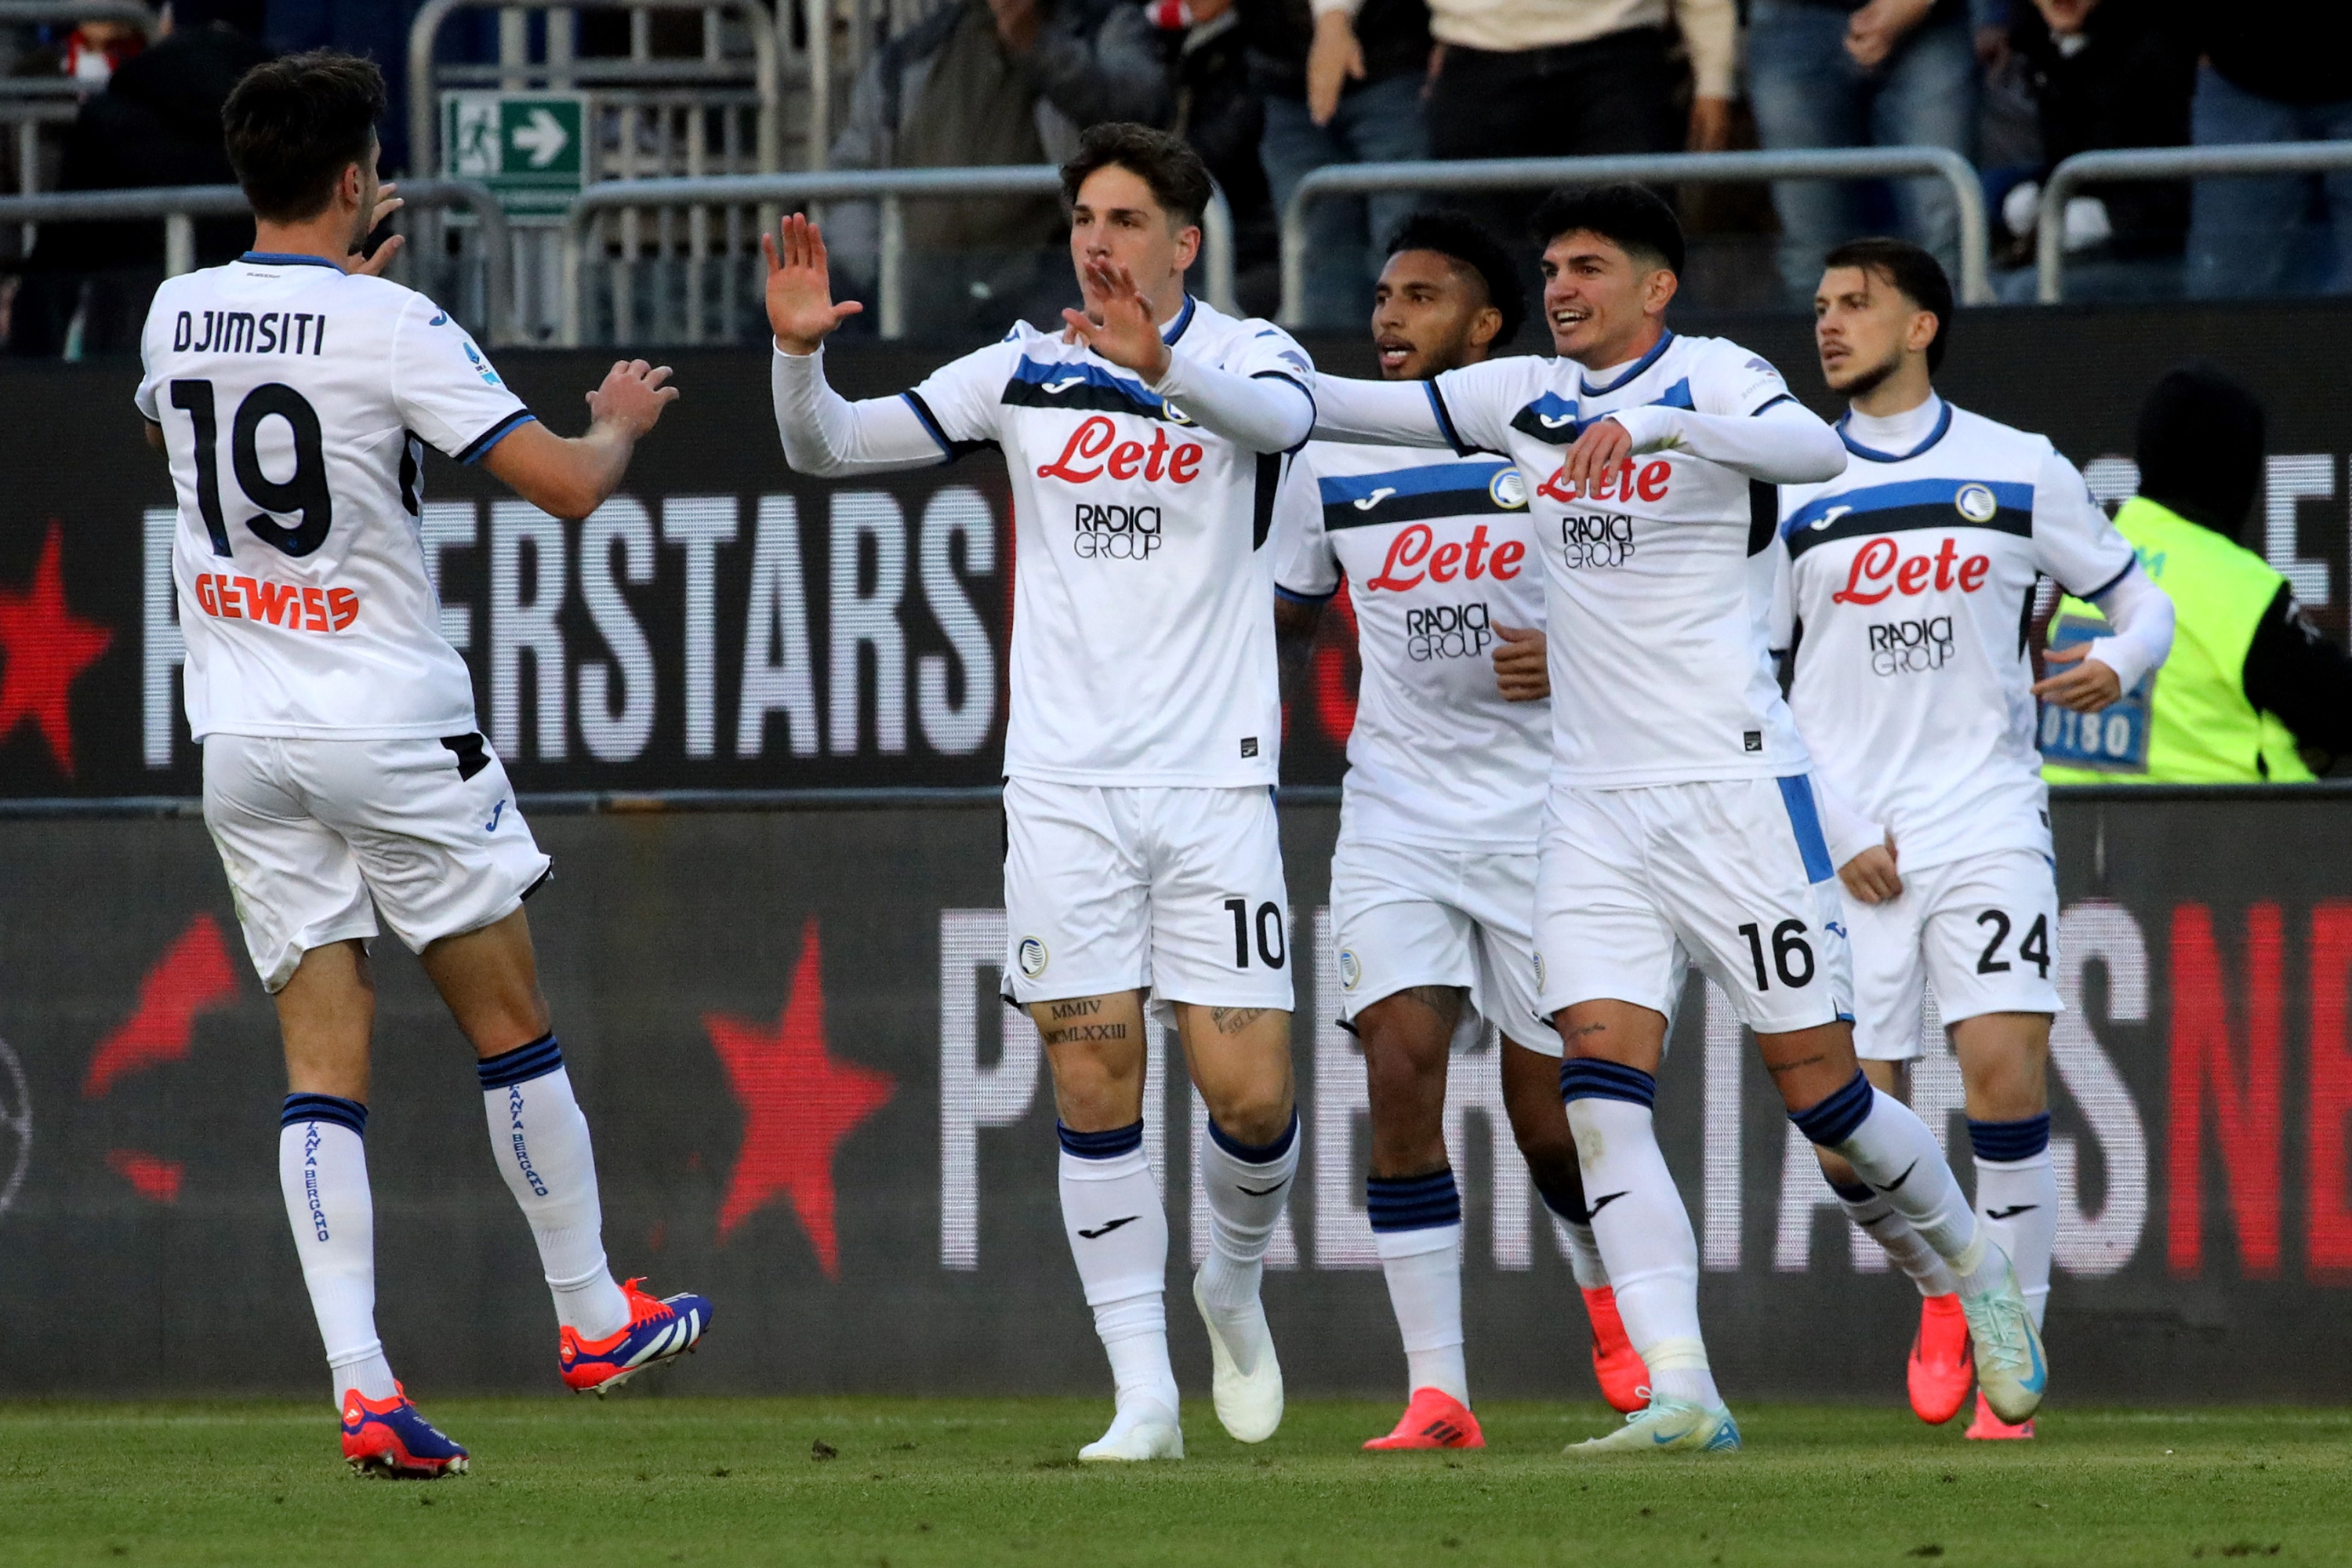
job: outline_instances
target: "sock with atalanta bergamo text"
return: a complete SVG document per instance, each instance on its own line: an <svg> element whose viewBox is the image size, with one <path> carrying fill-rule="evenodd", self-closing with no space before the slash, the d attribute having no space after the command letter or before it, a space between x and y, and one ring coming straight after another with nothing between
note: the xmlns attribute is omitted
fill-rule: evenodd
<svg viewBox="0 0 2352 1568"><path fill-rule="evenodd" d="M1599 1060L1570 1059L1561 1066L1562 1094L1576 1142L1591 1227L1630 1342L1647 1368L1654 1394L1712 1409L1722 1405L1707 1360L1697 1310L1698 1253L1695 1232L1655 1139L1652 1110L1656 1088L1653 1075L1631 1067Z"/></svg>
<svg viewBox="0 0 2352 1568"><path fill-rule="evenodd" d="M1976 1210L1985 1231L2007 1251L2016 1270L2022 1293L2037 1327L2042 1324L2049 1294L2057 1219L2057 1184L2048 1151L2050 1118L2045 1112L2014 1121L1968 1121L1977 1174Z"/></svg>
<svg viewBox="0 0 2352 1568"><path fill-rule="evenodd" d="M1465 1355L1460 1253L1463 1232L1459 1192L1451 1168L1418 1177L1369 1177L1366 1185L1368 1215L1408 1362L1408 1395L1424 1387L1434 1387L1466 1406L1469 1402Z"/></svg>
<svg viewBox="0 0 2352 1568"><path fill-rule="evenodd" d="M477 1062L490 1139L502 1176L530 1225L560 1321L585 1342L601 1342L628 1326L627 1300L612 1277L602 1243L601 1206L589 1129L573 1092L556 1035L551 1033L525 1046Z"/></svg>
<svg viewBox="0 0 2352 1568"><path fill-rule="evenodd" d="M280 1162L281 1190L333 1383L332 1396L339 1406L349 1389L372 1401L392 1397L398 1390L375 1328L372 1199L363 1142L368 1110L358 1101L326 1095L297 1093L286 1096L281 1111Z"/></svg>
<svg viewBox="0 0 2352 1568"><path fill-rule="evenodd" d="M1056 1122L1060 1144L1058 1184L1061 1211L1075 1263L1114 1376L1117 1407L1123 1414L1139 1399L1157 1403L1171 1420L1178 1415L1179 1394L1169 1355L1164 1296L1169 1230L1163 1203L1142 1145L1143 1123L1139 1121L1123 1128L1082 1133Z"/></svg>
<svg viewBox="0 0 2352 1568"><path fill-rule="evenodd" d="M1790 1112L1791 1121L1813 1142L1843 1156L1950 1268L1963 1295L1980 1295L1998 1288L2008 1265L2000 1249L1989 1246L1933 1135L1912 1110L1896 1099L1873 1088L1858 1067L1849 1083L1805 1110Z"/></svg>

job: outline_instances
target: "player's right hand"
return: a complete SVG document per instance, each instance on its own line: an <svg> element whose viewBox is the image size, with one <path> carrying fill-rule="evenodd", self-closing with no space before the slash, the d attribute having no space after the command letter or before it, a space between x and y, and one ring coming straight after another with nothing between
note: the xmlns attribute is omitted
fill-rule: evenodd
<svg viewBox="0 0 2352 1568"><path fill-rule="evenodd" d="M767 262L766 309L777 345L788 354L812 354L845 319L863 311L863 304L853 300L835 303L831 295L827 253L818 225L802 214L785 215L776 237L761 236Z"/></svg>
<svg viewBox="0 0 2352 1568"><path fill-rule="evenodd" d="M1507 701L1537 701L1549 697L1547 637L1542 630L1512 626L1497 621L1492 624L1499 641L1491 657L1500 693Z"/></svg>
<svg viewBox="0 0 2352 1568"><path fill-rule="evenodd" d="M1871 847L1850 858L1839 869L1839 879L1848 892L1864 904L1875 905L1900 896L1904 889L1897 869L1894 841L1890 833L1882 845Z"/></svg>
<svg viewBox="0 0 2352 1568"><path fill-rule="evenodd" d="M599 388L586 395L593 424L613 424L624 426L632 439L641 437L656 425L664 407L681 395L677 387L664 384L672 374L670 366L654 367L643 359L630 362L616 362Z"/></svg>

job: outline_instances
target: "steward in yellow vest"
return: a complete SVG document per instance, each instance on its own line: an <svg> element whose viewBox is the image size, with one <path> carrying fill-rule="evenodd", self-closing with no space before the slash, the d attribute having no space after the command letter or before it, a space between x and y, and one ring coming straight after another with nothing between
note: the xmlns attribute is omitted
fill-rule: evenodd
<svg viewBox="0 0 2352 1568"><path fill-rule="evenodd" d="M2124 504L2115 520L2147 575L2171 597L2176 608L2175 640L2167 665L2107 710L2080 715L2045 705L2039 731L2048 783L2200 784L2307 782L2316 776L2300 749L2315 752L2323 768L2340 751L2352 750L2352 658L2322 637L2303 614L2284 574L2232 538L2249 517L2262 468L2263 412L2249 393L2208 364L2177 368L2159 382L2142 412L2137 441L2141 495ZM2066 646L2105 630L2095 607L2063 598L2049 626L2052 647Z"/></svg>

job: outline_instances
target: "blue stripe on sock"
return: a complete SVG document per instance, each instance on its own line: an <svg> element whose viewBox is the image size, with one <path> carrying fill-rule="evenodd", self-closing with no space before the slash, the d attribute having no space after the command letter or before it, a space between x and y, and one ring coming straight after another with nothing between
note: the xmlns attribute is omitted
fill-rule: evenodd
<svg viewBox="0 0 2352 1568"><path fill-rule="evenodd" d="M1209 1135L1220 1148L1232 1157L1245 1163L1261 1164L1270 1163L1283 1157L1295 1142L1301 1125L1295 1107L1290 1121L1276 1139L1263 1146L1245 1145L1234 1139L1212 1117L1208 1128Z"/></svg>
<svg viewBox="0 0 2352 1568"><path fill-rule="evenodd" d="M363 1138L369 1113L367 1107L360 1101L320 1094L297 1093L286 1096L281 1110L281 1127L310 1121L323 1121L344 1127Z"/></svg>
<svg viewBox="0 0 2352 1568"><path fill-rule="evenodd" d="M1082 1132L1071 1129L1057 1120L1056 1126L1060 1145L1065 1152L1080 1158L1101 1160L1115 1158L1139 1150L1142 1145L1144 1124L1140 1120L1123 1127L1100 1131Z"/></svg>
<svg viewBox="0 0 2352 1568"><path fill-rule="evenodd" d="M1984 1121L1969 1119L1967 1124L1973 1152L1978 1160L2008 1163L2032 1158L2046 1151L2050 1138L2050 1116L2045 1112L2026 1119L2006 1121Z"/></svg>
<svg viewBox="0 0 2352 1568"><path fill-rule="evenodd" d="M1868 1116L1874 1104L1874 1090L1858 1067L1850 1083L1803 1111L1790 1111L1790 1120L1815 1145L1832 1148L1845 1142Z"/></svg>
<svg viewBox="0 0 2352 1568"><path fill-rule="evenodd" d="M558 1036L551 1032L537 1040L494 1057L477 1061L480 1086L485 1091L502 1089L551 1073L564 1067Z"/></svg>
<svg viewBox="0 0 2352 1568"><path fill-rule="evenodd" d="M1575 1225L1589 1225L1591 1221L1590 1212L1580 1204L1570 1205L1538 1182L1538 1191L1546 1207L1563 1220Z"/></svg>
<svg viewBox="0 0 2352 1568"><path fill-rule="evenodd" d="M1367 1209L1371 1228L1376 1232L1390 1233L1438 1227L1461 1224L1461 1203L1453 1172L1450 1168L1423 1176L1400 1178L1368 1177L1366 1184Z"/></svg>
<svg viewBox="0 0 2352 1568"><path fill-rule="evenodd" d="M1613 1099L1653 1108L1656 1090L1654 1076L1635 1068L1596 1059L1576 1058L1563 1061L1560 1071L1561 1094L1564 1102L1583 1098Z"/></svg>
<svg viewBox="0 0 2352 1568"><path fill-rule="evenodd" d="M1832 1180L1829 1184L1840 1198L1851 1203L1860 1204L1869 1202L1876 1195L1873 1188L1866 1184L1842 1184Z"/></svg>

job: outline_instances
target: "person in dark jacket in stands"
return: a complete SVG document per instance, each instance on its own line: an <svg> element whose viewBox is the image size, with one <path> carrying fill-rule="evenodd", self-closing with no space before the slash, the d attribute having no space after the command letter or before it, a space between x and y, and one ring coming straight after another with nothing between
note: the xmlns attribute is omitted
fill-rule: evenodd
<svg viewBox="0 0 2352 1568"><path fill-rule="evenodd" d="M1237 0L1265 121L1261 154L1277 218L1307 174L1327 164L1421 160L1431 156L1423 98L1432 45L1426 0ZM1308 209L1306 323L1326 329L1361 321L1381 261L1371 249L1419 205L1419 193L1404 191L1320 200Z"/></svg>
<svg viewBox="0 0 2352 1568"><path fill-rule="evenodd" d="M236 183L225 151L220 112L237 79L276 52L261 40L265 0L175 0L169 33L115 68L104 91L87 99L66 137L58 186L64 192ZM9 353L39 357L135 351L150 297L163 275L163 225L155 220L131 223L44 225L28 261L13 309ZM198 266L218 265L242 253L252 237L250 218L205 220L196 226Z"/></svg>
<svg viewBox="0 0 2352 1568"><path fill-rule="evenodd" d="M2195 53L2155 0L2038 0L2013 7L2010 40L2035 98L2044 157L2040 175L2011 187L2002 204L2003 223L2030 268L2036 230L2036 205L2050 170L2075 153L2095 150L2187 144L2189 134L2189 103L2196 70ZM2070 200L2064 218L2069 298L2110 299L2178 293L2179 258L2189 221L2189 193L2188 182L2125 182L2084 188ZM2031 271L2020 278L2023 299L2031 299Z"/></svg>
<svg viewBox="0 0 2352 1568"><path fill-rule="evenodd" d="M1168 61L1175 110L1171 128L1200 155L1229 203L1234 219L1236 289L1244 314L1272 318L1279 303L1278 241L1270 188L1260 155L1265 112L1251 75L1248 39L1234 0L1155 0L1146 10L1158 29Z"/></svg>
<svg viewBox="0 0 2352 1568"><path fill-rule="evenodd" d="M2352 6L2344 0L2272 0L2261 5L2178 0L2182 28L2201 56L2192 109L2193 142L2200 145L2352 140ZM2352 293L2352 169L2324 174L2289 174L2199 181L2194 195L2187 273L2189 294L2200 298L2259 297L2291 292Z"/></svg>
<svg viewBox="0 0 2352 1568"><path fill-rule="evenodd" d="M2264 469L2265 416L2255 396L2210 363L2193 361L2159 379L2141 410L2137 442L2140 492L2117 511L2115 526L2131 542L2143 568L2175 602L2176 634L2171 656L2162 671L2116 706L2140 705L2147 731L2135 763L2043 768L2052 783L2158 784L2288 783L2308 781L2352 751L2352 657L2320 633L2296 600L2287 578L2246 542ZM2053 623L2086 608L2068 599Z"/></svg>

